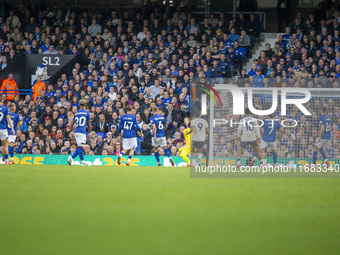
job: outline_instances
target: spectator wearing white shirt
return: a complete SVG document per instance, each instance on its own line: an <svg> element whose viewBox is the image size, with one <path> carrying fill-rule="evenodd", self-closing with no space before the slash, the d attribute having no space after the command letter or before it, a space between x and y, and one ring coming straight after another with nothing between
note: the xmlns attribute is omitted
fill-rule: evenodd
<svg viewBox="0 0 340 255"><path fill-rule="evenodd" d="M151 89L151 93L156 97L160 94L160 90L161 88L160 83L158 79L157 78L154 82L154 85L150 87Z"/></svg>
<svg viewBox="0 0 340 255"><path fill-rule="evenodd" d="M58 54L60 53L56 50L55 49L53 45L50 45L48 49L48 50L45 51L41 54Z"/></svg>
<svg viewBox="0 0 340 255"><path fill-rule="evenodd" d="M92 20L92 26L91 24L88 28L88 33L92 36L90 37L95 37L97 34L98 33L102 34L100 33L102 33L102 29L101 25L97 24L97 21L94 17Z"/></svg>
<svg viewBox="0 0 340 255"><path fill-rule="evenodd" d="M114 88L112 85L110 88L109 94L110 100L111 98L114 102L116 99L116 95L117 95L115 91L114 92Z"/></svg>
<svg viewBox="0 0 340 255"><path fill-rule="evenodd" d="M147 31L148 33L148 28L145 26L143 29L143 31L138 33L137 36L138 39L142 42L146 37Z"/></svg>
<svg viewBox="0 0 340 255"><path fill-rule="evenodd" d="M20 21L18 17L18 15L17 17L12 9L9 13L9 17L6 19L11 21L11 24L13 28L17 27L17 25Z"/></svg>

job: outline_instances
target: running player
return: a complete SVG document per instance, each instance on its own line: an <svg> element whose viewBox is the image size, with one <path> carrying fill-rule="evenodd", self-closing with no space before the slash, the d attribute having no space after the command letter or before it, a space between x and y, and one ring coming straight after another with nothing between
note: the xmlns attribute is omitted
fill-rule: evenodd
<svg viewBox="0 0 340 255"><path fill-rule="evenodd" d="M14 164L14 155L15 141L17 133L17 130L21 127L22 123L19 114L16 113L16 106L13 102L10 106L10 112L9 114L12 121L13 126L15 133L11 133L13 132L9 126L9 124L7 129L9 137L8 140L8 151L10 155L12 164Z"/></svg>
<svg viewBox="0 0 340 255"><path fill-rule="evenodd" d="M166 139L165 130L167 129L167 125L166 120L163 115L163 110L162 108L154 107L153 112L158 114L156 114L150 118L150 122L152 126L153 130L153 136L152 145L154 150L154 154L157 161L157 165L160 166L162 165L159 159L159 154L158 150L160 146L163 149L165 154L166 154L170 161L172 166L174 166L175 165L173 160L167 147L167 143Z"/></svg>
<svg viewBox="0 0 340 255"><path fill-rule="evenodd" d="M184 121L187 127L187 128L183 130L183 133L185 140L186 143L185 146L184 146L179 149L180 155L181 158L187 163L186 167L189 167L190 165L190 161L188 157L189 153L190 155L191 143L191 134L190 123L188 118L184 118L186 119Z"/></svg>
<svg viewBox="0 0 340 255"><path fill-rule="evenodd" d="M68 164L71 165L76 157L79 155L81 161L81 165L85 166L87 165L84 161L84 148L86 144L86 125L88 128L88 132L91 133L91 124L90 115L88 111L84 109L86 109L86 101L83 99L79 101L79 105L80 109L74 114L74 118L70 121L71 132L73 132L74 128L75 125L75 132L74 130L75 137L78 147L72 156L67 161Z"/></svg>
<svg viewBox="0 0 340 255"><path fill-rule="evenodd" d="M192 138L192 146L193 146L192 150L193 152L197 152L198 160L198 164L201 165L201 160L204 146L206 138L206 133L210 132L209 131L208 125L207 121L201 118L200 117L200 113L201 112L197 111L194 114L194 118L191 122L191 132L193 133Z"/></svg>
<svg viewBox="0 0 340 255"><path fill-rule="evenodd" d="M328 169L329 165L329 162L327 158L327 156L324 150L326 147L328 143L331 138L331 133L333 124L331 119L327 114L328 110L327 106L323 106L321 109L321 113L322 115L319 119L319 123L320 127L319 134L317 140L316 139L313 155L313 166L314 164L315 166L319 151L324 159L324 165L325 163Z"/></svg>
<svg viewBox="0 0 340 255"><path fill-rule="evenodd" d="M119 166L121 164L121 160L124 154L129 150L130 150L128 159L126 163L127 166L131 165L130 164L131 159L134 154L134 152L138 145L137 144L137 138L136 129L138 134L142 137L143 137L142 131L138 125L137 121L136 116L132 114L132 106L127 104L126 109L127 113L122 116L121 116L119 125L118 130L119 134L121 134L123 138L123 149L119 155L118 156L118 162Z"/></svg>
<svg viewBox="0 0 340 255"><path fill-rule="evenodd" d="M268 147L270 147L272 154L274 166L278 166L277 159L276 146L278 141L281 140L283 133L281 128L281 124L278 122L273 120L274 116L274 114L272 114L268 116L269 118L264 121L263 128L263 133L262 140L260 144L260 149L264 150ZM256 160L257 156L256 152L255 155L253 159L250 164L250 166L253 166ZM277 140L277 131L279 131L279 139Z"/></svg>
<svg viewBox="0 0 340 255"><path fill-rule="evenodd" d="M3 97L0 96L0 139L2 143L3 148L3 152L5 164L12 164L8 159L8 130L7 132L8 126L9 126L13 134L14 133L15 133L14 127L13 126L12 121L10 117L9 112L7 107L3 105Z"/></svg>
<svg viewBox="0 0 340 255"><path fill-rule="evenodd" d="M251 113L248 107L247 109L246 107L245 112L246 117L243 118L240 122L245 124L241 124L238 126L237 139L239 146L238 145L237 156L237 164L236 166L237 168L241 166L240 158L244 149L249 145L251 145L254 149L257 154L257 156L260 161L262 167L263 164L262 157L260 153L259 147L259 143L261 138L257 120L255 118L251 117ZM241 138L241 134L242 132L242 136Z"/></svg>

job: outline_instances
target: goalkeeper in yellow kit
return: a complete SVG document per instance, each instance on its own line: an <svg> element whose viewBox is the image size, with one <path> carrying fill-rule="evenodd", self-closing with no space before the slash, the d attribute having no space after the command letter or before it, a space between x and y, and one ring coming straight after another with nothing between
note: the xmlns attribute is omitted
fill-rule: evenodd
<svg viewBox="0 0 340 255"><path fill-rule="evenodd" d="M190 165L190 161L188 157L189 153L190 155L191 143L191 135L192 131L189 124L189 120L187 117L184 122L187 126L187 128L183 130L183 133L185 140L186 143L185 146L184 146L179 149L180 155L181 158L187 163L186 167L189 167Z"/></svg>

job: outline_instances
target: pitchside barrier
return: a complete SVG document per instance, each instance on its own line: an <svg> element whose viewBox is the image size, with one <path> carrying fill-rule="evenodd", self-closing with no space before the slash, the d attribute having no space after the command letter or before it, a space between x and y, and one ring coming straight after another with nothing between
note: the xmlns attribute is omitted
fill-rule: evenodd
<svg viewBox="0 0 340 255"><path fill-rule="evenodd" d="M27 154L23 155L15 155L14 158L15 164L44 165L67 165L67 160L70 155L47 155L41 154L37 155ZM90 165L117 166L117 156L107 156L89 155L85 155L85 162ZM156 166L156 161L153 156L134 156L131 161L131 166ZM292 167L297 166L295 167L303 166L311 160L307 158L291 158L287 161L284 159L278 158L278 164ZM215 157L214 160L213 165L228 166L236 166L236 157ZM171 158L173 158L176 166L181 167L187 165L180 157L176 156ZM160 157L163 166L171 166L171 165L167 157ZM330 165L340 165L340 159L329 159ZM265 158L268 163L272 165L272 158ZM242 158L241 163L246 166L246 158ZM122 161L122 165L125 165L126 159L128 157L123 157ZM322 164L322 160L318 160L315 164ZM202 165L205 165L205 158L202 158ZM255 166L259 166L259 162L255 162ZM79 161L75 161L75 164L79 164ZM0 164L4 163L0 159Z"/></svg>
<svg viewBox="0 0 340 255"><path fill-rule="evenodd" d="M37 155L27 154L23 155L15 155L14 158L15 164L24 164L45 165L67 165L67 160L70 155L49 155L41 154ZM109 156L89 155L85 155L85 162L89 165L118 166L117 160L117 156ZM157 164L156 160L154 156L134 156L131 160L130 166L156 166ZM179 156L174 156L173 159L176 165L180 167L187 165ZM167 157L160 157L163 166L171 166L171 163ZM122 165L126 165L125 164L127 157L122 157ZM80 165L79 161L75 160L74 165ZM3 163L0 158L0 164L4 164Z"/></svg>

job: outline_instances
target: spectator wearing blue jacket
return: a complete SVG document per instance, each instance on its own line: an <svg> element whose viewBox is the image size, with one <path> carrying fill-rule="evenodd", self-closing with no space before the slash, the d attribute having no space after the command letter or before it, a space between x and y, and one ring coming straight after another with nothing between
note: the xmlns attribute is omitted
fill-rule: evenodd
<svg viewBox="0 0 340 255"><path fill-rule="evenodd" d="M239 37L239 36L240 35L236 34L236 29L234 27L230 30L230 34L228 36L229 40L233 42L238 41Z"/></svg>
<svg viewBox="0 0 340 255"><path fill-rule="evenodd" d="M233 49L234 47L235 60L235 64L237 64L239 68L239 73L241 73L241 71L243 68L243 63L246 57L246 49L244 47L240 47L238 41L236 41L235 40Z"/></svg>
<svg viewBox="0 0 340 255"><path fill-rule="evenodd" d="M264 87L263 83L264 77L263 73L262 75L262 70L261 68L257 68L256 71L256 75L254 77L254 83L255 87Z"/></svg>
<svg viewBox="0 0 340 255"><path fill-rule="evenodd" d="M208 65L204 65L203 68L204 75L208 78L212 78L213 73L212 72L209 68Z"/></svg>
<svg viewBox="0 0 340 255"><path fill-rule="evenodd" d="M227 34L224 34L223 36L223 40L222 40L224 44L227 49L231 47L233 47L234 42L230 40L229 39Z"/></svg>

